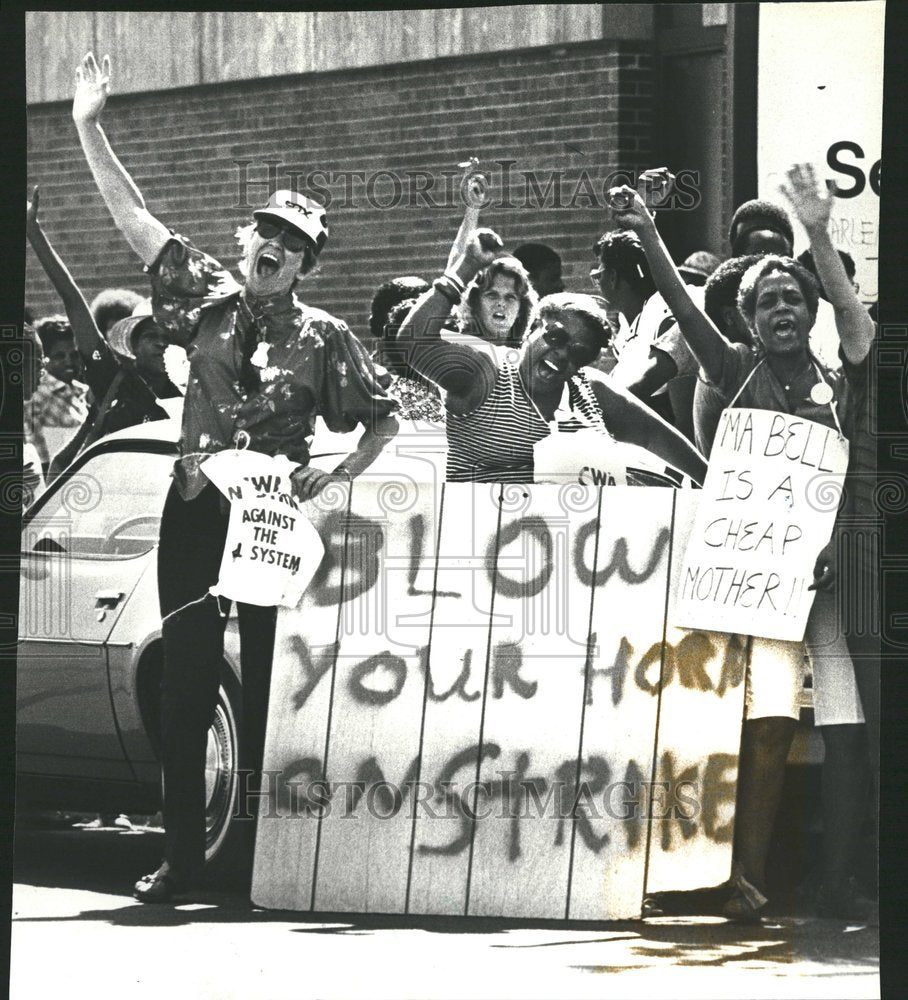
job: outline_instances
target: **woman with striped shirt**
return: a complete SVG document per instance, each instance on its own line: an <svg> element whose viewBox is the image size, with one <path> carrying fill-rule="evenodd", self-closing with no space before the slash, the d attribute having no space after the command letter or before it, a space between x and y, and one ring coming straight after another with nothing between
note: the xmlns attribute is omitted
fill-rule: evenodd
<svg viewBox="0 0 908 1000"><path fill-rule="evenodd" d="M590 367L608 340L610 328L605 313L590 296L562 293L545 298L520 347L490 344L472 336L441 331L470 281L500 255L502 243L491 230L476 230L468 240L462 255L418 302L402 326L397 342L408 343L408 360L411 367L444 390L447 419L448 481L529 483L534 481L533 446L551 433L553 424L566 431L594 426L617 441L644 448L700 483L706 463L685 438L626 392L611 386L605 376Z"/></svg>

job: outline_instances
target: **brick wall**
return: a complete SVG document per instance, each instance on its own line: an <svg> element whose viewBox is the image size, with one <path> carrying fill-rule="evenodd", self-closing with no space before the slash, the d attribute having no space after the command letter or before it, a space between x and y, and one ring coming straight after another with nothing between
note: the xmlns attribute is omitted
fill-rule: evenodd
<svg viewBox="0 0 908 1000"><path fill-rule="evenodd" d="M457 174L456 164L474 152L492 177L497 202L502 202L506 175L510 183L508 203L490 206L482 221L498 230L509 247L530 239L547 241L563 255L567 287L587 291L592 243L606 225L601 203L603 183L615 169L640 170L649 164L654 94L651 59L646 42L598 42L349 71L296 76L111 98L104 117L105 130L156 216L226 263L237 260L233 232L267 196L269 171L281 187L318 169L311 192L328 191L331 235L319 273L309 278L304 299L345 319L358 334L363 334L371 294L382 280L408 272L430 277L440 272L463 211L455 183L442 173ZM114 227L86 167L66 103L31 106L28 127L28 180L41 186L41 214L47 232L89 299L105 286L148 287L139 262ZM59 309L58 301L29 250L25 300L38 316Z"/></svg>

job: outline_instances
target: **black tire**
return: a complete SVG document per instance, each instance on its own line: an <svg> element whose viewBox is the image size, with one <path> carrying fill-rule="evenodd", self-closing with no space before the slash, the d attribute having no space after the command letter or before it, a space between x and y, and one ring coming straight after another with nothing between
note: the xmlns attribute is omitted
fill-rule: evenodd
<svg viewBox="0 0 908 1000"><path fill-rule="evenodd" d="M237 792L237 769L239 765L240 698L231 674L221 678L215 717L209 730L206 763L206 867L217 866L219 859L227 855L234 833ZM225 668L225 674L229 673L229 668Z"/></svg>

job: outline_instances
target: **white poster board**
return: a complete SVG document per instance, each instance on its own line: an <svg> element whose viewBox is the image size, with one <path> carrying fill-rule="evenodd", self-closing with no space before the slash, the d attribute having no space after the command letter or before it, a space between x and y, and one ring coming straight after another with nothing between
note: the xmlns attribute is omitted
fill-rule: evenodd
<svg viewBox="0 0 908 1000"><path fill-rule="evenodd" d="M670 622L676 626L794 641L801 641L814 595L810 588L816 558L831 536L848 460L848 445L836 429L776 411L730 407L722 412L677 587Z"/></svg>
<svg viewBox="0 0 908 1000"><path fill-rule="evenodd" d="M319 534L309 521L306 510L292 494L291 473L297 465L284 456L269 456L249 450L226 450L213 455L201 464L201 469L230 503L229 525L217 583L210 592L234 600L265 607L276 605L295 608L322 559L323 548Z"/></svg>
<svg viewBox="0 0 908 1000"><path fill-rule="evenodd" d="M796 162L809 161L817 167L820 178L835 180L838 191L831 218L831 235L835 246L855 258L861 299L869 303L877 299L877 277L885 3L875 0L813 4L810 2L759 4L758 107L758 197L789 207L778 190L787 169ZM805 234L795 220L795 254L808 246Z"/></svg>
<svg viewBox="0 0 908 1000"><path fill-rule="evenodd" d="M554 432L534 444L534 481L539 484L576 484L590 486L679 486L683 476L644 448L618 441L591 427L573 432Z"/></svg>

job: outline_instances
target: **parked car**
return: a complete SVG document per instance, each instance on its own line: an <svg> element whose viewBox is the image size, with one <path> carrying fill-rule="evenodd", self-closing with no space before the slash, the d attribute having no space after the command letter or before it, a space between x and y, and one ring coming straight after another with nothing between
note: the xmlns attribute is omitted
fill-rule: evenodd
<svg viewBox="0 0 908 1000"><path fill-rule="evenodd" d="M17 710L17 793L21 805L100 812L153 813L161 807L161 782L157 738L160 717L161 625L156 582L156 551L161 513L177 448L180 421L176 418L138 425L107 436L90 447L24 512L21 544ZM208 735L206 797L206 852L210 864L229 856L242 706L238 630L233 614L227 627L216 713ZM791 815L803 816L804 789L818 786L816 775L823 751L811 726L810 688L804 691L803 719L789 762L810 779L798 778ZM323 428L316 435L314 464L331 469L354 444L357 435L332 435ZM386 459L392 467L396 448L402 454L431 452L432 441L423 434L401 439ZM441 475L445 463L435 455L433 467ZM370 473L381 475L380 463Z"/></svg>
<svg viewBox="0 0 908 1000"><path fill-rule="evenodd" d="M157 591L156 556L161 514L179 439L181 407L173 404L170 419L136 425L104 437L87 449L23 514L21 542L17 698L17 797L21 806L101 812L153 813L161 807L161 778L158 743L162 657L161 623ZM229 854L242 704L238 628L234 613L228 622L216 713L208 735L206 796L207 858L210 863ZM329 471L354 447L360 432L333 434L318 420L311 462ZM425 449L423 434L414 440Z"/></svg>
<svg viewBox="0 0 908 1000"><path fill-rule="evenodd" d="M156 553L161 513L177 448L179 422L171 418L131 427L108 436L84 452L24 514L21 543L17 701L17 770L19 803L61 809L155 813L161 805L161 778L157 744L162 662L161 622L156 585ZM238 630L232 617L227 630L216 713L208 735L206 795L207 855L210 862L221 855L229 839L235 791L241 697Z"/></svg>

